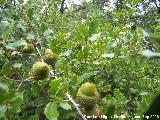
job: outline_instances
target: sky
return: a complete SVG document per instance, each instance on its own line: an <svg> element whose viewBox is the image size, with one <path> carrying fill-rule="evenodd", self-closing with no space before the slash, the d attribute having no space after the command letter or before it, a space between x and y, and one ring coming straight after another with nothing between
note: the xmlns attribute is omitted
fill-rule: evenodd
<svg viewBox="0 0 160 120"><path fill-rule="evenodd" d="M65 0L67 1L71 1L75 4L79 4L83 1L87 1L88 2L92 0Z"/></svg>
<svg viewBox="0 0 160 120"><path fill-rule="evenodd" d="M87 1L88 2L92 0L66 0L66 3L71 2L72 3L73 2L75 4L81 4L82 1ZM24 0L24 2L27 2L27 0ZM18 0L16 0L16 1L17 1Z"/></svg>

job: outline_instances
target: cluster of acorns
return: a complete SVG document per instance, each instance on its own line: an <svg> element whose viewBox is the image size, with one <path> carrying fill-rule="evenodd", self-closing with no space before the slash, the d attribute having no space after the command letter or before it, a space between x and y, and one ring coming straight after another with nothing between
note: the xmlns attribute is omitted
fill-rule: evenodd
<svg viewBox="0 0 160 120"><path fill-rule="evenodd" d="M97 91L95 84L94 84L90 82L85 82L87 83L82 84L80 88L78 89L76 97L77 102L82 106L82 110L83 114L88 116L92 116L94 115L98 117L99 116L103 115L103 113L99 106L97 104L98 99L99 101L100 96L98 92ZM36 80L42 80L47 78L49 74L50 69L49 65L54 66L58 58L56 54L53 53L51 49L46 49L43 55L43 58L44 62L37 62L33 64L32 69L33 78ZM34 45L30 44L27 44L22 50L23 53L25 53L29 54L34 52Z"/></svg>
<svg viewBox="0 0 160 120"><path fill-rule="evenodd" d="M97 104L98 99L99 101L100 96L98 92L97 91L95 84L94 84L90 82L85 82L87 83L82 84L80 88L78 89L76 97L77 102L83 107L82 110L83 114L87 116L94 116L92 115L99 117L102 115L103 115L103 113L99 106Z"/></svg>
<svg viewBox="0 0 160 120"><path fill-rule="evenodd" d="M33 64L32 69L32 74L34 79L37 80L41 80L45 79L49 76L50 66L55 66L56 60L57 62L58 57L57 55L53 53L51 49L46 49L42 57L44 58L41 58L45 61L43 62L37 62ZM24 53L30 54L34 52L35 48L33 44L27 44L22 50L23 54Z"/></svg>

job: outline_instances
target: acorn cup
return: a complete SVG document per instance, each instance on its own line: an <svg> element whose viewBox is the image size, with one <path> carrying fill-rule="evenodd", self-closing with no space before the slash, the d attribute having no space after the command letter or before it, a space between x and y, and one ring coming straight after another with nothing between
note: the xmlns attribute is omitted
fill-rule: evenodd
<svg viewBox="0 0 160 120"><path fill-rule="evenodd" d="M78 103L79 104L83 107L82 109L82 113L87 116L91 116L90 120L91 119L95 119L94 120L96 119L92 117L95 116L96 116L98 120L99 116L103 115L103 112L102 111L97 104L98 99L99 101L100 96L98 92L97 91L95 84L89 82L85 82L87 83L82 84L80 88L79 88L77 92L76 99Z"/></svg>
<svg viewBox="0 0 160 120"><path fill-rule="evenodd" d="M54 66L58 58L58 56L57 55L53 53L51 49L46 49L43 56L44 61L48 64Z"/></svg>
<svg viewBox="0 0 160 120"><path fill-rule="evenodd" d="M27 44L27 46L26 44L22 50L22 53L26 53L30 54L34 52L34 48L35 49L33 44Z"/></svg>
<svg viewBox="0 0 160 120"><path fill-rule="evenodd" d="M95 105L95 106L89 109L84 108L82 111L84 115L89 116L90 116L90 120L93 120L91 119L95 120L99 120L101 117L102 119L103 113L99 106L97 105ZM95 119L96 118L98 119Z"/></svg>
<svg viewBox="0 0 160 120"><path fill-rule="evenodd" d="M48 64L47 64L44 62L37 62L33 64L32 69L32 74L34 79L37 80L41 80L46 79L49 75L50 68L49 68Z"/></svg>

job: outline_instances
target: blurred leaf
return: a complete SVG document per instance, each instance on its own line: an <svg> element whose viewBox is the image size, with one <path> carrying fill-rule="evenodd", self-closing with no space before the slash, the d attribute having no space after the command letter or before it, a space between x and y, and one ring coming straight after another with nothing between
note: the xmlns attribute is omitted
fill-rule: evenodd
<svg viewBox="0 0 160 120"><path fill-rule="evenodd" d="M142 0L132 0L132 4L135 5L136 5L142 2Z"/></svg>
<svg viewBox="0 0 160 120"><path fill-rule="evenodd" d="M11 49L22 46L27 44L25 40L20 40L16 41L12 42L14 43L10 43L6 46L9 47Z"/></svg>
<svg viewBox="0 0 160 120"><path fill-rule="evenodd" d="M32 89L31 93L34 97L38 97L42 91L43 89L43 85L39 84L36 82L35 81L32 85Z"/></svg>
<svg viewBox="0 0 160 120"><path fill-rule="evenodd" d="M3 75L4 75L8 76L6 75L11 74L11 66L9 62L5 63L2 67L2 71Z"/></svg>
<svg viewBox="0 0 160 120"><path fill-rule="evenodd" d="M66 102L62 102L61 104L60 102L60 107L66 110L70 110L71 109L71 105Z"/></svg>
<svg viewBox="0 0 160 120"><path fill-rule="evenodd" d="M30 40L34 40L35 38L33 34L29 33L27 35L27 39Z"/></svg>
<svg viewBox="0 0 160 120"><path fill-rule="evenodd" d="M111 54L102 54L102 57L107 58L113 58L114 57L114 53L109 53Z"/></svg>
<svg viewBox="0 0 160 120"><path fill-rule="evenodd" d="M22 67L22 63L15 63L13 66L16 68L21 68Z"/></svg>
<svg viewBox="0 0 160 120"><path fill-rule="evenodd" d="M49 102L46 106L45 111L44 112L46 117L50 120L57 120L57 118L59 115L58 111L57 110L57 104L54 102Z"/></svg>
<svg viewBox="0 0 160 120"><path fill-rule="evenodd" d="M31 21L32 17L33 19L33 8L31 7L29 7L27 11L27 15Z"/></svg>
<svg viewBox="0 0 160 120"><path fill-rule="evenodd" d="M4 105L0 105L0 118L6 117L5 116L5 114L7 110L7 107Z"/></svg>
<svg viewBox="0 0 160 120"><path fill-rule="evenodd" d="M143 114L147 109L151 101L152 97L149 95L144 96L142 97L142 101L138 103L138 107L137 110L140 115L144 115Z"/></svg>
<svg viewBox="0 0 160 120"><path fill-rule="evenodd" d="M23 2L23 0L18 0L18 1L21 5Z"/></svg>
<svg viewBox="0 0 160 120"><path fill-rule="evenodd" d="M118 103L122 104L126 104L128 101L125 97L123 93L121 93L119 89L115 89L114 93L115 99L116 99Z"/></svg>
<svg viewBox="0 0 160 120"><path fill-rule="evenodd" d="M8 88L8 83L4 80L0 80L0 88L4 89L2 90L7 90Z"/></svg>
<svg viewBox="0 0 160 120"><path fill-rule="evenodd" d="M160 99L160 94L159 94L155 96L150 103L148 108L145 110L144 116L150 116L151 117L150 120L157 120L155 119L159 120L158 119L160 115L160 103L159 105ZM142 120L147 120L147 118L145 118ZM141 107L143 107L142 105Z"/></svg>
<svg viewBox="0 0 160 120"><path fill-rule="evenodd" d="M91 35L96 33L99 25L97 20L94 20L90 22L89 27L89 36L91 36Z"/></svg>
<svg viewBox="0 0 160 120"><path fill-rule="evenodd" d="M25 92L16 92L14 96L10 101L10 107L12 111L16 112L20 112L20 108L23 102L23 93Z"/></svg>
<svg viewBox="0 0 160 120"><path fill-rule="evenodd" d="M61 79L55 79L51 81L50 85L49 94L51 95L55 95L58 90L61 83Z"/></svg>
<svg viewBox="0 0 160 120"><path fill-rule="evenodd" d="M95 41L100 37L101 33L97 33L99 34L94 34L88 39L93 42Z"/></svg>

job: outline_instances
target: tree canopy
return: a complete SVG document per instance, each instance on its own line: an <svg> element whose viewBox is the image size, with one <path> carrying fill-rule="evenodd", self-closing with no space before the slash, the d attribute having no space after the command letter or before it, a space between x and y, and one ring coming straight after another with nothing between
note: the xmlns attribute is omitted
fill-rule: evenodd
<svg viewBox="0 0 160 120"><path fill-rule="evenodd" d="M160 1L152 0L117 0L113 1L107 0L92 0L88 2L83 1L80 5L72 4L68 7L65 0L29 0L24 3L24 0L4 0L0 2L0 120L55 120L88 119L83 116L93 113L98 116L103 115L107 116L111 120L117 115L117 120L122 120L124 115L126 120L129 120L139 115L141 119L145 119L143 115L148 115L146 111L153 97L160 93L160 88L160 65L160 52ZM155 104L152 108L157 110ZM94 109L89 109L91 104ZM159 119L154 117L154 120ZM158 97L154 99L159 100Z"/></svg>

